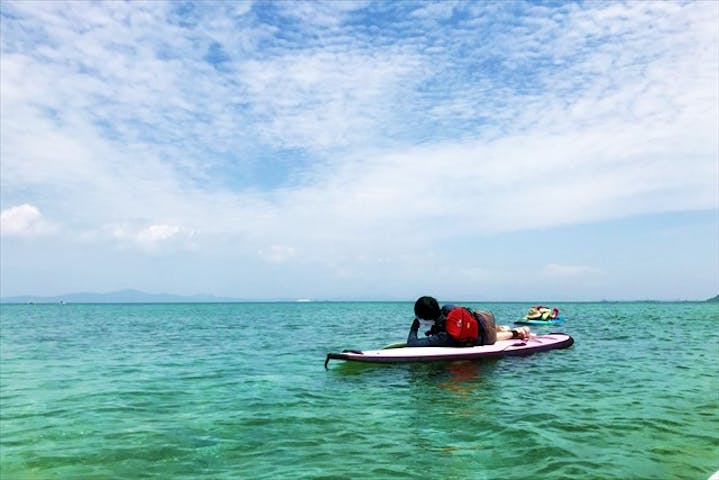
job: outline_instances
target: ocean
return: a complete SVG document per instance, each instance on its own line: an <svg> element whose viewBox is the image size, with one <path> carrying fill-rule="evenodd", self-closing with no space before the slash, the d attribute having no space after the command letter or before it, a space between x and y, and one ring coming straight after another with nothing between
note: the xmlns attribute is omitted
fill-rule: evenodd
<svg viewBox="0 0 719 480"><path fill-rule="evenodd" d="M574 336L575 344L568 349L500 359L422 364L366 365L333 361L324 369L325 355L332 350L376 348L405 339L412 319L412 302L312 302L296 303L0 305L0 476L1 480L186 479L670 479L705 480L719 469L719 303L555 303L567 321L561 326L532 328L536 332L562 331ZM464 303L494 312L500 323L509 324L523 316L531 303Z"/></svg>

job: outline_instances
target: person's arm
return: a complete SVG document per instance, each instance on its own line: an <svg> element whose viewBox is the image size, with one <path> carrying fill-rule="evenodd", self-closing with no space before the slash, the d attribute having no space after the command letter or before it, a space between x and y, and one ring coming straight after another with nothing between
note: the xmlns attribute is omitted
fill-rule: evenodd
<svg viewBox="0 0 719 480"><path fill-rule="evenodd" d="M527 340L531 335L530 329L526 327L519 327L515 329L510 329L507 327L497 327L496 338L498 340L507 340L514 339Z"/></svg>
<svg viewBox="0 0 719 480"><path fill-rule="evenodd" d="M411 326L406 342L408 346L419 346L420 340L417 336L420 324L419 319L415 318ZM423 340L425 339L420 339Z"/></svg>
<svg viewBox="0 0 719 480"><path fill-rule="evenodd" d="M454 346L450 338L446 332L440 332L434 335L431 335L424 338L418 338L417 335L420 324L417 318L415 318L411 326L406 343L409 347L421 347L438 346L443 347L450 346Z"/></svg>

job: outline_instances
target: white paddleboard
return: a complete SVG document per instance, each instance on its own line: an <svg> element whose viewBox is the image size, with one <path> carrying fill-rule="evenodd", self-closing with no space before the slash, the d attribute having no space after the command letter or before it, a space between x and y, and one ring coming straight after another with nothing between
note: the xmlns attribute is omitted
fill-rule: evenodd
<svg viewBox="0 0 719 480"><path fill-rule="evenodd" d="M549 334L533 336L525 341L517 339L501 340L492 345L468 347L404 347L394 345L390 348L375 350L345 350L340 353L328 353L325 362L325 368L331 359L360 362L381 363L410 362L419 362L474 359L519 355L525 355L541 351L566 348L570 347L574 342L572 337L563 333L553 333Z"/></svg>

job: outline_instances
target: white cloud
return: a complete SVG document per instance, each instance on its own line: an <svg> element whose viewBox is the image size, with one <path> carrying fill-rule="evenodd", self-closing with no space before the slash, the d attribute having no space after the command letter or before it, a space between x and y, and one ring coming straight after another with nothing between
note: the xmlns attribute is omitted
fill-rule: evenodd
<svg viewBox="0 0 719 480"><path fill-rule="evenodd" d="M191 250L195 248L193 238L195 234L194 230L181 227L176 225L162 224L158 224L140 228L132 228L125 226L118 226L111 229L112 236L126 245L137 247L148 252L159 253L167 253L179 250Z"/></svg>
<svg viewBox="0 0 719 480"><path fill-rule="evenodd" d="M591 276L602 275L604 272L600 269L594 267L583 265L571 265L547 264L542 269L543 273L552 277L570 277Z"/></svg>
<svg viewBox="0 0 719 480"><path fill-rule="evenodd" d="M280 12L284 15L296 19L307 28L310 33L315 34L314 29L334 29L341 26L342 22L346 20L347 13L365 6L369 3L364 0L350 0L339 2L331 0L316 0L311 2L296 2L291 4L280 2L277 6Z"/></svg>
<svg viewBox="0 0 719 480"><path fill-rule="evenodd" d="M248 95L255 99L253 108L260 122L259 131L268 142L294 148L303 147L318 151L326 149L361 145L378 134L378 120L392 113L384 106L395 102L398 88L412 82L413 73L421 61L418 54L400 53L389 48L371 53L351 50L345 51L320 51L294 52L274 58L254 60L240 64L238 68Z"/></svg>
<svg viewBox="0 0 719 480"><path fill-rule="evenodd" d="M138 232L135 237L140 243L152 243L164 241L175 237L180 231L180 227L173 225L153 225Z"/></svg>
<svg viewBox="0 0 719 480"><path fill-rule="evenodd" d="M0 214L0 231L3 236L32 236L49 234L54 232L55 228L45 220L38 208L29 204L24 204L4 209Z"/></svg>

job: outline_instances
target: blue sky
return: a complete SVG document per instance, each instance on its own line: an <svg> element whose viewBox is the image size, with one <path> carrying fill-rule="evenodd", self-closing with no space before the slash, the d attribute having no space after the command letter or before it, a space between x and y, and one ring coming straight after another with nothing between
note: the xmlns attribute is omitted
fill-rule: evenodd
<svg viewBox="0 0 719 480"><path fill-rule="evenodd" d="M610 299L702 300L719 293L719 4L715 2L363 2L62 2L4 1L0 4L2 53L0 57L1 236L0 295L52 295L78 291L103 292L127 288L179 294L204 293L250 299L412 299L425 293L452 300L576 301Z"/></svg>

